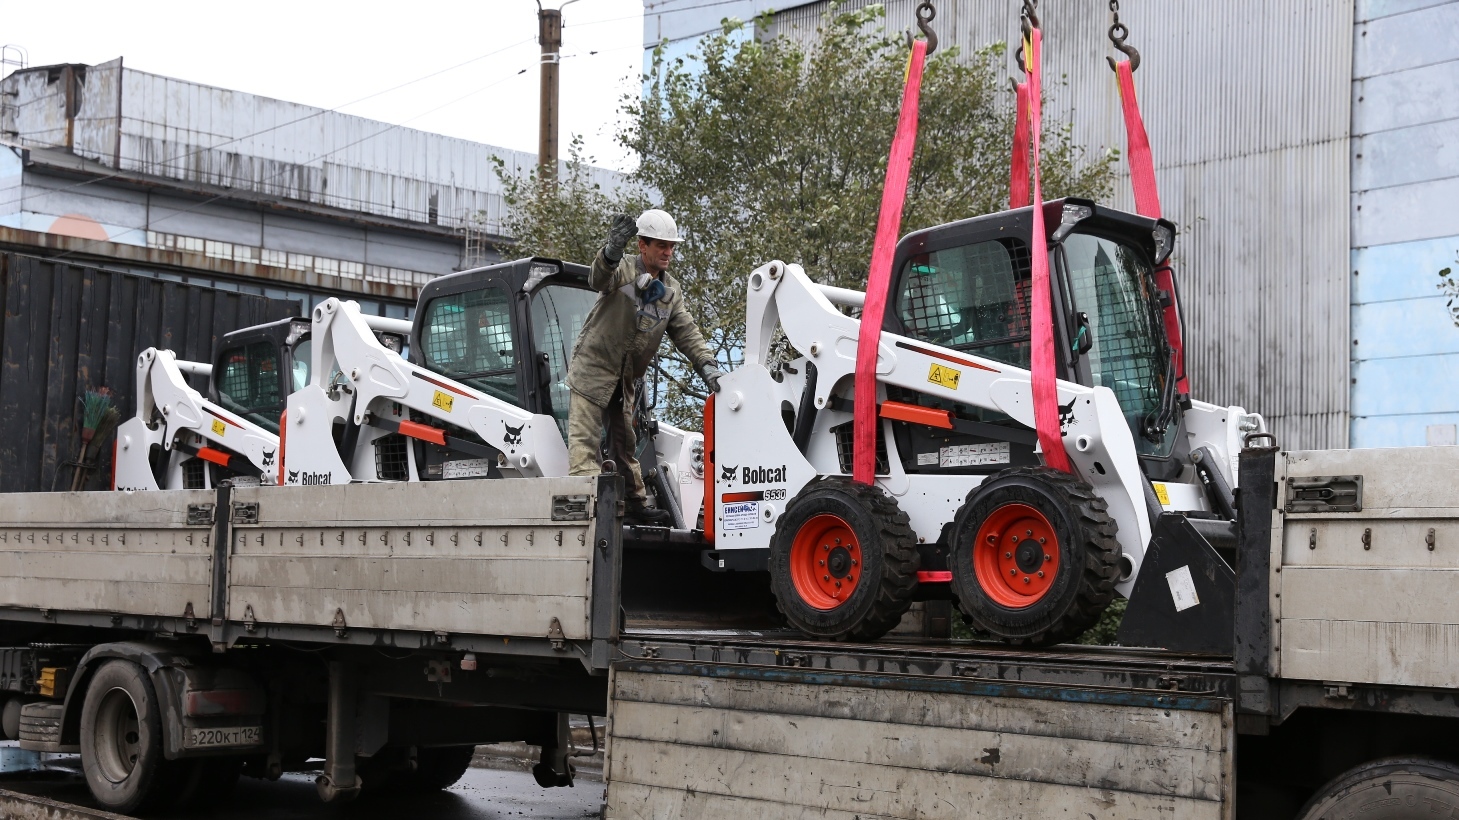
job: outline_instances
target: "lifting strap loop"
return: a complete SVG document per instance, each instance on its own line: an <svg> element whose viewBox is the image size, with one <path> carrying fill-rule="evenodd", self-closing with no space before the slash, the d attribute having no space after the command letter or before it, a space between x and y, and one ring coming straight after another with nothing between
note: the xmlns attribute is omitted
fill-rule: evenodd
<svg viewBox="0 0 1459 820"><path fill-rule="evenodd" d="M1041 133L1041 30L1034 24L1025 43L1028 107L1030 112L1033 221L1030 240L1031 258L1031 382L1035 427L1045 463L1050 467L1068 473L1073 472L1063 441L1059 413L1053 330L1050 268L1039 164L1039 152Z"/></svg>
<svg viewBox="0 0 1459 820"><path fill-rule="evenodd" d="M873 250L858 340L853 418L853 481L872 486L875 476L877 413L877 384L876 375L881 329L891 278L891 267L900 229L917 129L920 91L928 44L920 39L913 42L897 129L892 144L885 176L883 195Z"/></svg>
<svg viewBox="0 0 1459 820"><path fill-rule="evenodd" d="M1127 137L1128 160L1137 213L1150 218L1162 218L1162 212L1150 143L1137 100L1133 78L1135 59L1113 63L1117 76ZM1170 295L1170 304L1161 310L1168 342L1175 360L1176 392L1181 395L1189 395L1190 391L1185 370L1185 359L1180 317L1172 269L1167 261L1154 271L1156 287Z"/></svg>
<svg viewBox="0 0 1459 820"><path fill-rule="evenodd" d="M1030 112L1028 102L1028 84L1013 82L1016 99L1016 110L1010 180L1010 194L1009 209L1016 209L1030 205L1028 156L1029 158L1029 147Z"/></svg>

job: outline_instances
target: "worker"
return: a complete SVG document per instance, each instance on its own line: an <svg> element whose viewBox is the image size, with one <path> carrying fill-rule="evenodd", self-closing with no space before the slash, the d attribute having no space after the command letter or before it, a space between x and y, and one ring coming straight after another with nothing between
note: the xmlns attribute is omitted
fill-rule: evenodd
<svg viewBox="0 0 1459 820"><path fill-rule="evenodd" d="M636 453L637 444L633 419L638 387L645 372L657 353L665 332L712 391L718 393L721 371L686 306L680 285L667 271L681 237L673 218L663 210L649 209L636 220L624 213L613 216L607 241L592 263L589 282L601 294L586 318L571 359L567 381L571 391L568 430L571 475L597 475L600 471L600 446L606 422L609 435L609 455L627 479L626 518L634 523L666 526L673 523L669 511L650 506ZM638 256L624 256L624 245L637 234Z"/></svg>

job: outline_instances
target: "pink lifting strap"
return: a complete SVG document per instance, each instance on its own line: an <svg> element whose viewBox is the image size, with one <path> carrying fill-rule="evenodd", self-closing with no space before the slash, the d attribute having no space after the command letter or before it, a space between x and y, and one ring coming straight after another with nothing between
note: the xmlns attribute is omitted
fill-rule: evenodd
<svg viewBox="0 0 1459 820"><path fill-rule="evenodd" d="M1137 213L1152 218L1162 218L1162 213L1150 144L1138 103L1133 80L1133 69L1129 60L1115 63L1127 136L1128 159ZM1156 286L1170 295L1172 301L1162 312L1167 338L1174 354L1178 393L1186 395L1190 392L1186 375L1183 340L1172 270L1167 262L1155 270Z"/></svg>
<svg viewBox="0 0 1459 820"><path fill-rule="evenodd" d="M1073 472L1064 447L1059 415L1052 316L1050 270L1039 166L1039 151L1041 131L1041 31L1034 27L1026 44L1028 99L1031 124L1031 147L1033 222L1030 240L1031 256L1031 382L1035 427L1045 462L1050 467L1065 472Z"/></svg>
<svg viewBox="0 0 1459 820"><path fill-rule="evenodd" d="M1028 83L1015 83L1016 101L1016 114L1011 165L1009 209L1024 208L1030 204L1028 159L1029 151L1029 143L1030 113L1028 103Z"/></svg>
<svg viewBox="0 0 1459 820"><path fill-rule="evenodd" d="M858 340L853 418L853 481L870 486L874 482L877 420L877 391L876 372L881 328L890 285L893 256L900 229L918 122L918 108L927 42L919 39L913 42L898 124L890 151Z"/></svg>

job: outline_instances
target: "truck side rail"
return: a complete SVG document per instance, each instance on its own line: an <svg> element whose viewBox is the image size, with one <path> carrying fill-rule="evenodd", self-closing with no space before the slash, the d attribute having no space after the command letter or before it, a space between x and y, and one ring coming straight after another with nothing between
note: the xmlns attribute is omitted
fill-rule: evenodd
<svg viewBox="0 0 1459 820"><path fill-rule="evenodd" d="M275 640L572 658L592 669L605 669L620 625L615 604L621 568L620 477L595 477L353 485L298 488L224 486L214 491L9 494L0 523L0 618L205 635L220 650L241 641Z"/></svg>

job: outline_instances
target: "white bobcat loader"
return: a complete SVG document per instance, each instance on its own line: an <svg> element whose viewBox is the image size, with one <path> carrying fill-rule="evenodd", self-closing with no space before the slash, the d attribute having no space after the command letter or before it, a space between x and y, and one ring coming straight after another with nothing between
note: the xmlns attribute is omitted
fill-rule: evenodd
<svg viewBox="0 0 1459 820"><path fill-rule="evenodd" d="M183 373L212 376L213 365L179 360L171 350L148 348L137 357L137 412L117 429L113 488L122 490L211 489L216 475L273 484L279 442L278 436L241 414L230 412L189 386Z"/></svg>
<svg viewBox="0 0 1459 820"><path fill-rule="evenodd" d="M705 528L715 544L704 564L721 569L768 570L779 608L794 626L816 637L872 639L894 627L913 600L954 597L974 627L1010 642L1045 644L1071 639L1093 624L1117 592L1129 597L1154 540L1174 543L1165 550L1174 600L1205 585L1191 574L1217 573L1234 545L1232 494L1243 436L1264 433L1264 421L1242 409L1183 400L1174 393L1173 361L1158 311L1171 295L1157 292L1151 271L1168 257L1174 240L1172 225L1079 201L1048 202L1060 421L1073 475L1041 465L1029 383L1029 207L908 234L898 245L875 371L878 419L875 487L851 483L853 397L860 323L849 311L863 307L864 293L815 284L798 265L771 261L748 276L745 363L724 379L705 412L711 504ZM778 328L792 350L788 358L771 352ZM1133 601L1125 628L1143 628Z"/></svg>
<svg viewBox="0 0 1459 820"><path fill-rule="evenodd" d="M410 333L408 359L380 344L374 333L384 320L361 316L355 303L330 298L312 312L310 382L289 396L282 436L284 455L280 483L287 485L335 484L356 481L420 481L567 475L568 459L565 437L569 399L565 380L573 346L598 293L588 288L586 267L534 257L440 277L422 289L413 323L398 322L397 332ZM650 420L641 435L643 476L661 508L671 511L677 529L694 529L702 506L703 436Z"/></svg>

